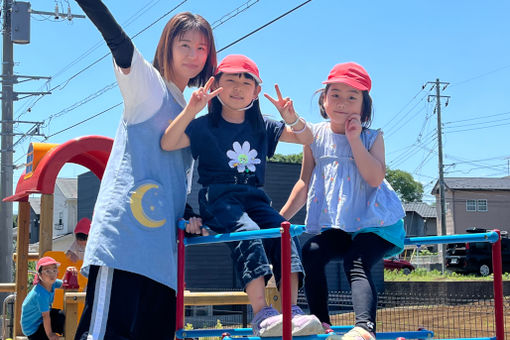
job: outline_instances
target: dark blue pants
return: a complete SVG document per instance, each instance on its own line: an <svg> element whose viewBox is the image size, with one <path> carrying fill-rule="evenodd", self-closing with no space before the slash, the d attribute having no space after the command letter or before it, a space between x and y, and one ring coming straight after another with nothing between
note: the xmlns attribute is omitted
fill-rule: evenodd
<svg viewBox="0 0 510 340"><path fill-rule="evenodd" d="M278 228L285 220L278 212L271 207L271 201L263 191L255 186L243 184L216 184L202 189L199 193L200 213L204 223L217 233L228 233L237 231L241 228L249 228L257 225L259 229ZM281 275L281 238L263 239L256 239L227 243L231 248L237 271L244 286L254 279L263 276L267 282L272 274L270 263L272 264L276 282L279 286ZM292 240L291 261L291 272L301 273L300 278L301 285L304 271L295 242Z"/></svg>
<svg viewBox="0 0 510 340"><path fill-rule="evenodd" d="M330 229L308 240L304 245L302 251L304 268L306 273L305 284L305 291L311 313L315 315L323 322L331 323L328 311L328 290L325 271L325 267L332 259L343 258L345 272L350 284L352 295L352 301L356 319L356 325L375 333L377 298L377 292L371 276L371 270L374 264L380 261L388 250L395 246L373 233L361 233L351 240L351 235L339 229Z"/></svg>
<svg viewBox="0 0 510 340"><path fill-rule="evenodd" d="M65 319L65 315L62 310L58 309L51 308L50 313L51 326L54 333L63 334L64 332ZM36 332L29 336L28 337L29 340L48 340L48 336L46 334L43 323L41 323Z"/></svg>

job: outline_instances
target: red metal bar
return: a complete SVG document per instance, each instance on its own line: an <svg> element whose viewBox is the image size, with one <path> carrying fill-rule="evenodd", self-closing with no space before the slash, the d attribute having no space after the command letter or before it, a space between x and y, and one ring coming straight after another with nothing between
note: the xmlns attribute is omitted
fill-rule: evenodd
<svg viewBox="0 0 510 340"><path fill-rule="evenodd" d="M176 330L184 329L184 284L185 280L184 273L185 257L184 230L180 229L178 231L178 246L177 244L178 252L178 256L177 260L178 264L177 273L177 286L176 309Z"/></svg>
<svg viewBox="0 0 510 340"><path fill-rule="evenodd" d="M283 330L283 340L291 340L292 338L291 304L291 247L290 226L290 222L283 222L281 225L281 276L281 281L280 292L282 299Z"/></svg>
<svg viewBox="0 0 510 340"><path fill-rule="evenodd" d="M502 267L501 239L500 230L494 230L498 235L499 237L497 242L493 243L492 248L492 257L493 273L494 277L493 279L494 293L495 315L496 336L496 340L504 340L504 320L503 297Z"/></svg>

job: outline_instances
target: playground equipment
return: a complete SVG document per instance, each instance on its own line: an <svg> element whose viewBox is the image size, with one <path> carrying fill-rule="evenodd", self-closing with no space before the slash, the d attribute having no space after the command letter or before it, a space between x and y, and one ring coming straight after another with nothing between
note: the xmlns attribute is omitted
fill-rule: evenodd
<svg viewBox="0 0 510 340"><path fill-rule="evenodd" d="M86 167L101 179L113 144L113 139L97 136L89 136L71 140L61 145L36 143L30 144L25 172L21 175L14 195L3 199L7 201L15 201L19 202L16 268L16 283L0 283L0 292L16 292L14 315L14 338L23 340L20 324L21 305L27 293L28 260L36 260L52 248L53 195L56 178L64 163L74 163ZM291 340L290 257L290 238L304 233L304 226L294 225L284 222L280 228L201 237L184 238L184 231L179 229L178 260L177 329L176 338L221 336L225 340L229 340L233 337L243 336L251 340L261 339L253 336L251 328L203 330L184 330L184 305L248 304L246 293L238 292L226 295L222 293L196 293L184 292L184 256L185 246L199 244L236 241L257 238L281 237L282 247L282 311L284 316L283 340ZM501 266L501 243L498 230L486 233L412 238L406 239L405 245L419 245L464 242L491 242L494 273L494 294L495 306L496 340L504 340L503 297ZM31 194L41 194L41 208L39 254L28 254L30 205L27 198ZM66 339L72 339L77 325L80 304L85 300L85 292L71 292L64 295L64 304L66 312ZM376 334L378 339L394 339L402 337L410 339L423 339L432 337L434 333L425 329L414 332L389 332ZM339 334L347 332L353 326L332 326L333 330ZM299 337L305 340L328 338L328 333L314 336ZM495 339L488 337L479 339Z"/></svg>
<svg viewBox="0 0 510 340"><path fill-rule="evenodd" d="M184 271L185 247L190 245L237 241L258 238L268 238L281 237L282 270L281 281L281 297L283 320L283 340L288 340L292 339L290 283L290 253L291 237L297 236L304 232L305 228L303 225L292 225L288 222L282 223L281 228L270 229L188 238L184 237L185 222L181 222L179 226L178 245L178 279L176 333L178 339L204 337L220 337L224 340L230 340L234 337L246 337L251 340L259 340L261 337L255 337L251 328L191 330L184 330ZM406 238L405 245L442 244L460 242L492 242L492 253L494 273L494 294L495 306L496 340L504 340L503 288L502 284L501 239L499 229L488 233L457 235ZM414 332L385 332L376 334L376 339L395 339L399 338L414 339L424 339L433 337L433 332L428 330L419 330ZM354 326L332 326L333 331L340 334L346 333ZM319 334L321 335L298 337L301 339L306 340L327 338L330 334ZM495 339L493 337L477 338L477 340L483 340Z"/></svg>
<svg viewBox="0 0 510 340"><path fill-rule="evenodd" d="M14 312L14 337L22 335L20 324L21 306L27 294L28 268L28 259L36 259L52 249L53 219L53 196L56 178L62 167L67 163L74 163L86 167L101 179L108 160L113 143L113 139L100 136L87 136L74 139L62 144L31 143L28 150L25 172L19 178L16 189L15 194L2 200L19 203L18 214L17 255L15 259L16 264L15 283L0 283L0 292L16 292L16 297ZM41 207L39 243L39 255L28 255L29 238L30 204L27 197L32 194L41 194Z"/></svg>

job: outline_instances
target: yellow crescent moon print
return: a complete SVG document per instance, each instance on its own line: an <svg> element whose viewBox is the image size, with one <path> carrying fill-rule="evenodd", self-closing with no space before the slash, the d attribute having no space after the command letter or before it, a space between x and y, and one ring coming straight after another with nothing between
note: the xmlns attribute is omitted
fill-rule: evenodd
<svg viewBox="0 0 510 340"><path fill-rule="evenodd" d="M154 200L154 197L149 197L151 196L149 192L154 189L157 189L153 194L154 196L158 196L159 186L153 183L145 183L140 185L131 191L130 204L131 211L136 220L141 224L146 227L151 228L157 228L162 226L166 223L166 219L161 219L157 220L153 219L147 215L146 210L153 212L159 208ZM145 200L144 199L145 196L147 196Z"/></svg>

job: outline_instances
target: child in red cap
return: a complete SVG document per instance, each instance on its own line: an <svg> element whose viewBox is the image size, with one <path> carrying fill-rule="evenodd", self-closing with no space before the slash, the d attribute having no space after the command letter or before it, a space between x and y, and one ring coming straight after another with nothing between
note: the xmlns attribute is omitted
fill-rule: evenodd
<svg viewBox="0 0 510 340"><path fill-rule="evenodd" d="M311 312L321 320L326 331L330 330L330 319L328 313L328 291L325 270L325 265L335 258L343 258L344 270L351 286L353 307L356 317L355 327L341 338L344 340L375 340L377 292L370 273L372 267L382 259L399 253L403 250L405 234L402 217L406 216L399 198L384 177L386 170L382 131L369 129L372 117L371 80L365 69L356 63L349 62L335 65L324 83L326 87L320 91L319 106L321 115L329 121L311 125L315 141L304 149L301 176L280 214L289 219L307 202L307 216L305 222L308 233L318 234L307 241L303 247L303 264L306 272L305 291ZM332 333L331 338L340 337ZM329 228L321 233L323 227Z"/></svg>
<svg viewBox="0 0 510 340"><path fill-rule="evenodd" d="M166 130L161 142L162 148L169 151L191 146L192 155L198 162L199 183L203 186L199 193L200 212L203 220L214 232L223 233L279 227L285 219L272 208L270 199L260 188L264 183L266 159L274 154L278 140L306 145L312 142L312 134L305 121L297 115L289 98L284 99L276 85L277 99L264 95L276 106L284 121L276 121L262 116L258 98L262 83L257 66L252 60L242 55L229 55L221 61L214 76L204 86L193 93L187 106ZM247 293L255 316L252 322L254 334L261 336L282 336L282 316L273 308L266 305L264 294L265 284L273 274L268 262L272 262L277 283L280 278L280 239L255 239L227 244L232 248L237 270ZM292 242L292 270L293 335L311 335L323 330L317 317L307 315L296 305L298 292L304 273L295 243ZM194 119L209 101L209 114Z"/></svg>
<svg viewBox="0 0 510 340"><path fill-rule="evenodd" d="M57 279L59 262L50 257L44 257L39 259L36 265L36 274L33 282L34 286L25 299L22 305L21 324L23 332L30 340L55 340L59 339L57 333L62 334L64 330L65 316L62 310L51 308L54 297L55 289L62 286L62 280Z"/></svg>
<svg viewBox="0 0 510 340"><path fill-rule="evenodd" d="M90 228L91 220L85 217L79 220L75 227L74 232L75 239L68 250L67 250L65 254L73 263L79 260L83 260L84 256L85 249Z"/></svg>

